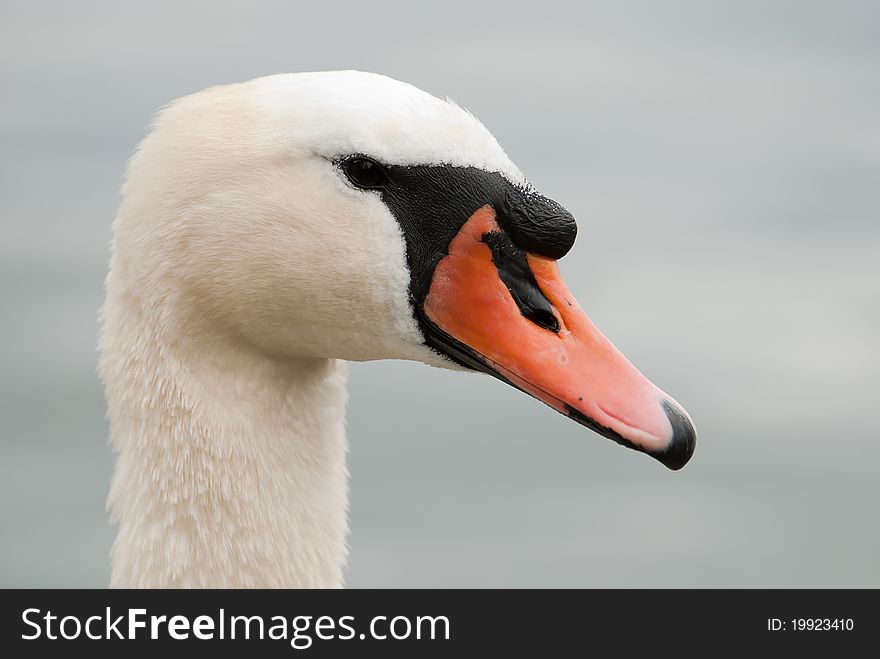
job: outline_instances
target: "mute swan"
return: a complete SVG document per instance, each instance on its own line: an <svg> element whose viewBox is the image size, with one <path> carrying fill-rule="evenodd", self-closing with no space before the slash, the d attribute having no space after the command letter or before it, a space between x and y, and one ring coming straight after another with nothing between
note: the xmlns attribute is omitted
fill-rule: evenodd
<svg viewBox="0 0 880 659"><path fill-rule="evenodd" d="M572 247L577 229L571 214L536 192L479 120L453 103L384 76L350 71L278 75L210 89L175 101L161 111L130 162L117 217L103 313L100 370L106 393L111 442L117 455L108 504L119 531L112 550L112 587L340 587L346 552L346 360L403 359L487 372L613 440L649 454L677 470L693 453L696 433L685 411L638 372L587 319L561 280L555 262Z"/></svg>

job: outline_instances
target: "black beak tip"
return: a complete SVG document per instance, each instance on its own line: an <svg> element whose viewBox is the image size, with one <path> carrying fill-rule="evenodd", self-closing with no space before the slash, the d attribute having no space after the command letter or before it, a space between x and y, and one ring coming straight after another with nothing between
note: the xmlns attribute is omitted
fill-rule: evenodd
<svg viewBox="0 0 880 659"><path fill-rule="evenodd" d="M683 411L676 405L664 399L662 403L666 415L670 422L673 433L672 438L665 451L650 454L671 470L679 470L690 460L694 452L696 444L696 431L691 421Z"/></svg>

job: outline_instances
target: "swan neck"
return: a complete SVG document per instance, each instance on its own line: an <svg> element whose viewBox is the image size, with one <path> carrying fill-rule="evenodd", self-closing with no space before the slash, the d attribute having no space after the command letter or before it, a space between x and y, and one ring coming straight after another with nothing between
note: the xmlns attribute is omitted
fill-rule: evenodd
<svg viewBox="0 0 880 659"><path fill-rule="evenodd" d="M337 360L310 358L272 358L232 334L168 310L145 314L143 306L113 283L111 272L104 312L101 369L107 395L111 442L117 456L108 504L119 531L112 552L112 587L340 587L346 554L347 475L345 461L346 364Z"/></svg>

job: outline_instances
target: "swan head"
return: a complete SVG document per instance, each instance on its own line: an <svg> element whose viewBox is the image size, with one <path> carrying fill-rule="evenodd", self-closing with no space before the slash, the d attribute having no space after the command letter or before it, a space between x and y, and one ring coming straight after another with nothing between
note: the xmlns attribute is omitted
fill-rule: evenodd
<svg viewBox="0 0 880 659"><path fill-rule="evenodd" d="M275 358L322 357L356 360L395 358L482 371L522 390L602 435L651 455L676 470L692 455L696 437L690 418L678 404L640 374L591 323L561 279L555 262L573 246L577 228L571 213L534 190L486 128L465 109L408 85L377 74L346 71L280 75L210 89L179 100L162 110L130 163L114 240L115 260L124 263L128 285L161 314L173 307Z"/></svg>

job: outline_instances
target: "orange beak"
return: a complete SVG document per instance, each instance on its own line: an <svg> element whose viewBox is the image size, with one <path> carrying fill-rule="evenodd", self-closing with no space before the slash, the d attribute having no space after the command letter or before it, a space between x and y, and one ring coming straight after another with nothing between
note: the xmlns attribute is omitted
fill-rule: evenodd
<svg viewBox="0 0 880 659"><path fill-rule="evenodd" d="M555 260L518 250L497 223L494 209L487 205L475 211L449 245L448 254L438 262L422 309L436 344L466 365L482 370L520 389L576 421L620 443L653 456L671 469L679 469L687 463L695 449L696 435L693 424L684 409L640 373L589 320L563 282Z"/></svg>

